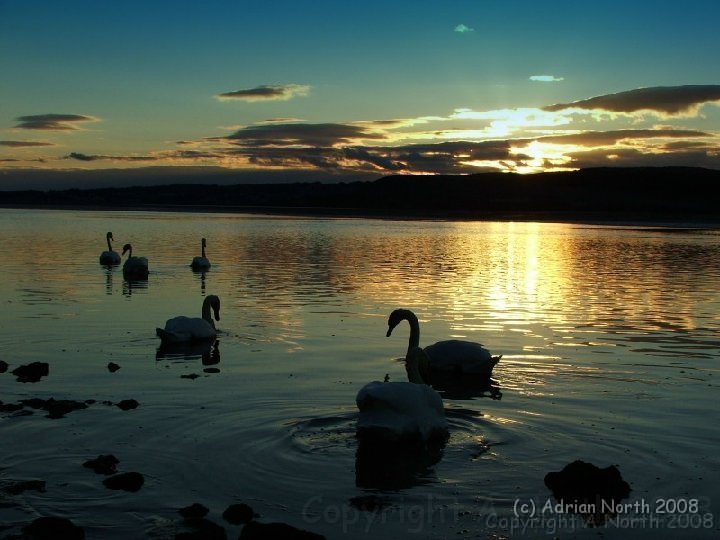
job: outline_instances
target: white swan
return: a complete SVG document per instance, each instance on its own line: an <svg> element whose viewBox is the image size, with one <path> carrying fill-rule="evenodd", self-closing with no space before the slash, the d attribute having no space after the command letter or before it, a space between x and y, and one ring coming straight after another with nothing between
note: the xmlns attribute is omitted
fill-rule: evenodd
<svg viewBox="0 0 720 540"><path fill-rule="evenodd" d="M209 261L206 257L205 251L206 245L206 239L202 237L201 244L201 256L194 257L190 265L194 271L202 271L210 269L211 265Z"/></svg>
<svg viewBox="0 0 720 540"><path fill-rule="evenodd" d="M220 301L218 297L214 295L209 295L204 300L202 306L202 318L194 318L182 316L177 317L167 320L164 330L157 327L156 332L157 336L161 338L162 342L167 344L180 343L209 340L216 338L216 329L211 314L211 308L214 313L215 320L219 321Z"/></svg>
<svg viewBox="0 0 720 540"><path fill-rule="evenodd" d="M121 260L121 256L116 252L112 250L111 240L112 241L114 240L112 232L107 232L106 237L107 244L108 246L108 250L102 252L99 258L99 263L102 265L116 265L120 264Z"/></svg>
<svg viewBox="0 0 720 540"><path fill-rule="evenodd" d="M123 274L126 279L147 279L149 274L148 261L145 257L132 256L132 247L129 243L124 245L122 255L128 252L128 257L123 266Z"/></svg>
<svg viewBox="0 0 720 540"><path fill-rule="evenodd" d="M426 360L423 350L417 346L408 351L406 362L409 382L386 382L374 381L367 384L358 392L356 399L359 415L357 423L357 434L361 439L380 440L389 442L420 441L426 442L432 440L444 442L448 436L448 425L444 412L442 399L439 394L424 382L420 374L419 365Z"/></svg>
<svg viewBox="0 0 720 540"><path fill-rule="evenodd" d="M423 348L428 360L427 371L423 373L427 381L434 372L459 376L467 375L478 377L490 377L493 369L503 355L494 356L479 343L459 340L444 340ZM403 320L407 320L410 325L410 335L408 349L408 355L414 347L419 347L420 332L418 319L412 311L405 309L396 309L389 315L387 336L389 337L396 326ZM421 372L424 371L425 366L421 366Z"/></svg>

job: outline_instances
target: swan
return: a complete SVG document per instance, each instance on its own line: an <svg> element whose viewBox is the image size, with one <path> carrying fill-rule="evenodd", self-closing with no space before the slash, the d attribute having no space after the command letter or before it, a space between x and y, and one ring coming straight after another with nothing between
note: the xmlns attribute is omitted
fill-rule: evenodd
<svg viewBox="0 0 720 540"><path fill-rule="evenodd" d="M479 343L459 340L444 340L428 346L423 349L428 359L427 365L420 365L421 371L427 380L434 373L450 374L458 376L490 377L493 369L503 355L494 356ZM389 315L387 336L389 337L396 326L403 320L407 320L410 325L410 333L408 349L408 355L413 348L419 346L420 331L418 319L412 311L405 309L396 309Z"/></svg>
<svg viewBox="0 0 720 540"><path fill-rule="evenodd" d="M107 232L106 237L108 248L108 250L102 252L99 258L99 263L103 265L116 265L120 264L121 260L121 256L116 252L112 250L111 241L115 241L114 240L112 232Z"/></svg>
<svg viewBox="0 0 720 540"><path fill-rule="evenodd" d="M122 255L128 252L128 257L123 266L123 274L126 279L147 279L149 274L148 265L148 260L144 257L137 257L132 255L132 247L129 243L124 245Z"/></svg>
<svg viewBox="0 0 720 540"><path fill-rule="evenodd" d="M425 383L420 373L419 366L428 359L421 347L413 347L407 352L406 365L409 382L387 382L373 381L361 388L356 397L356 403L359 410L359 417L357 423L357 434L361 439L378 440L390 442L423 441L446 441L449 434L447 421L445 417L442 399L438 393Z"/></svg>
<svg viewBox="0 0 720 540"><path fill-rule="evenodd" d="M202 271L210 269L211 265L209 261L206 257L205 251L206 245L206 239L202 237L201 242L201 256L194 257L190 265L194 271Z"/></svg>
<svg viewBox="0 0 720 540"><path fill-rule="evenodd" d="M156 333L161 339L164 344L183 343L198 341L210 340L216 338L216 329L211 314L211 309L214 314L215 320L219 321L220 301L218 297L214 295L210 295L204 298L202 306L202 318L195 318L180 316L167 320L166 324L164 329L157 328Z"/></svg>

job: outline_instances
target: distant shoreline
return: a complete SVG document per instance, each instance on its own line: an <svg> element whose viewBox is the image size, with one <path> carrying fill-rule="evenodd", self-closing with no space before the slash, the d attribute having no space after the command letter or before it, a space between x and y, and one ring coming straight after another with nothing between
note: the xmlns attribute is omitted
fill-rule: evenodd
<svg viewBox="0 0 720 540"><path fill-rule="evenodd" d="M410 220L547 222L636 225L690 228L720 228L720 170L682 167L643 168L602 168L530 175L507 173L423 176L403 175L387 176L376 180L336 183L309 182L280 184L177 184L49 191L0 191L0 208L91 210L96 211L152 211L206 213L240 213L276 216Z"/></svg>
<svg viewBox="0 0 720 540"><path fill-rule="evenodd" d="M110 208L100 205L42 205L4 204L0 203L0 209L15 210L56 210L102 212L163 212L221 214L245 214L276 217L332 219L373 219L393 221L445 221L468 222L527 222L581 224L590 225L640 227L655 227L685 231L698 230L720 230L720 216L706 216L639 214L618 215L617 213L591 212L584 213L539 211L529 212L495 212L478 215L471 212L400 212L388 210L372 210L360 208L292 207L217 205L140 205Z"/></svg>

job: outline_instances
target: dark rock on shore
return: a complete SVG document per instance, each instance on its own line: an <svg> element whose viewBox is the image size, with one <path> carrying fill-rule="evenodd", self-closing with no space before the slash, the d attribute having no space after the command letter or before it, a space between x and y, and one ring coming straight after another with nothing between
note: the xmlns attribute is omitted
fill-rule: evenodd
<svg viewBox="0 0 720 540"><path fill-rule="evenodd" d="M6 372L9 366L8 366L7 362L0 360L0 374Z"/></svg>
<svg viewBox="0 0 720 540"><path fill-rule="evenodd" d="M139 402L133 399L128 399L120 401L116 405L116 406L125 411L136 408L139 406Z"/></svg>
<svg viewBox="0 0 720 540"><path fill-rule="evenodd" d="M119 461L114 455L110 454L108 455L100 455L95 459L87 461L83 463L84 467L93 469L95 473L100 474L109 475L117 473L117 465Z"/></svg>
<svg viewBox="0 0 720 540"><path fill-rule="evenodd" d="M120 369L122 367L117 364L113 362L109 362L107 366L107 368L109 372L113 373Z"/></svg>
<svg viewBox="0 0 720 540"><path fill-rule="evenodd" d="M81 402L73 400L55 400L53 397L46 400L39 398L30 398L32 399L20 400L20 403L31 408L44 410L48 412L47 417L54 419L62 418L66 414L76 410L80 410L88 408L87 402Z"/></svg>
<svg viewBox="0 0 720 540"><path fill-rule="evenodd" d="M598 525L604 523L606 515L613 515L612 509L617 502L629 495L631 489L628 483L623 480L618 469L613 465L602 469L590 463L577 460L564 467L561 471L548 473L544 479L545 484L553 493L554 497L564 505L569 505L570 510L577 509L576 513L585 517L590 524Z"/></svg>
<svg viewBox="0 0 720 540"><path fill-rule="evenodd" d="M239 537L240 540L265 540L271 538L276 538L286 540L325 540L324 536L304 530L298 529L287 524L281 523L261 523L253 521L244 526Z"/></svg>
<svg viewBox="0 0 720 540"><path fill-rule="evenodd" d="M85 534L82 528L74 524L68 519L57 517L42 517L35 520L29 525L22 528L23 532L23 539L34 540L85 540Z"/></svg>
<svg viewBox="0 0 720 540"><path fill-rule="evenodd" d="M209 509L203 505L199 503L193 503L192 505L179 509L178 511L183 518L188 519L196 519L203 518L209 513Z"/></svg>
<svg viewBox="0 0 720 540"><path fill-rule="evenodd" d="M242 503L230 505L223 513L222 516L225 520L232 524L236 525L249 523L253 519L258 516L249 505Z"/></svg>
<svg viewBox="0 0 720 540"><path fill-rule="evenodd" d="M122 490L132 492L136 492L140 490L144 483L144 479L143 475L137 472L129 472L115 475L103 480L103 483L107 488L115 490Z"/></svg>
<svg viewBox="0 0 720 540"><path fill-rule="evenodd" d="M44 376L49 375L49 364L44 362L33 362L26 365L22 365L12 371L12 374L16 376L18 382L37 382Z"/></svg>
<svg viewBox="0 0 720 540"><path fill-rule="evenodd" d="M0 491L12 495L17 495L26 491L37 491L43 493L46 491L45 487L47 482L40 480L29 480L16 482L4 487Z"/></svg>

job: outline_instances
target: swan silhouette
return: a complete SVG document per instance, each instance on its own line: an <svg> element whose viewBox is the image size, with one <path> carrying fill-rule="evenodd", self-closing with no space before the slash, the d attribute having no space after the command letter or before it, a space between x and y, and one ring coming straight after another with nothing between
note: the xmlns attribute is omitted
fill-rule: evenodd
<svg viewBox="0 0 720 540"><path fill-rule="evenodd" d="M194 271L201 271L210 270L211 264L207 258L205 253L206 243L206 239L202 237L201 242L201 256L194 257L190 265Z"/></svg>
<svg viewBox="0 0 720 540"><path fill-rule="evenodd" d="M124 245L122 255L128 252L128 257L123 266L123 274L126 279L131 279L140 280L147 279L149 274L148 265L148 260L144 257L132 256L132 247L129 243Z"/></svg>
<svg viewBox="0 0 720 540"><path fill-rule="evenodd" d="M409 382L387 382L373 381L361 388L356 397L356 403L359 410L357 425L357 434L360 439L392 442L390 443L439 441L444 443L448 436L448 424L445 417L442 399L438 393L425 383L420 373L420 365L428 360L424 352L420 347L413 347L408 352L406 359L406 366Z"/></svg>
<svg viewBox="0 0 720 540"><path fill-rule="evenodd" d="M490 352L478 343L460 340L444 340L428 346L423 349L427 358L427 362L420 365L421 372L426 380L431 380L433 373L452 375L459 377L465 376L484 377L490 377L493 369L502 356L492 356ZM396 309L389 315L387 336L389 337L396 326L405 319L410 325L410 334L408 348L408 354L415 348L419 347L420 332L418 319L412 311L405 309Z"/></svg>
<svg viewBox="0 0 720 540"><path fill-rule="evenodd" d="M116 265L120 264L121 260L121 256L116 252L112 250L111 240L112 241L114 240L112 232L107 232L106 237L107 244L108 246L108 250L102 252L99 258L99 263L102 265Z"/></svg>
<svg viewBox="0 0 720 540"><path fill-rule="evenodd" d="M164 329L157 328L156 333L161 339L164 344L183 343L194 342L214 339L216 336L216 329L211 314L211 309L214 314L215 320L219 321L220 301L218 297L214 295L209 295L204 300L202 306L202 318L193 317L180 316L167 320Z"/></svg>

